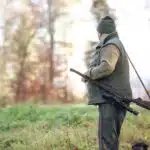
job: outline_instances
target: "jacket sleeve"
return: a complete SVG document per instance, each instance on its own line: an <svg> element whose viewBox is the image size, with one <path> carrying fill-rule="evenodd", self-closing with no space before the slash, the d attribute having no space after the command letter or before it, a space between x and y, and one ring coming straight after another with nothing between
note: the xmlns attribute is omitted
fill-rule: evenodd
<svg viewBox="0 0 150 150"><path fill-rule="evenodd" d="M107 46L103 48L100 56L100 65L97 66L90 69L90 77L93 79L97 79L105 77L105 76L109 76L115 69L115 67L120 55L120 53L119 49L115 46L111 44L112 45L107 45Z"/></svg>

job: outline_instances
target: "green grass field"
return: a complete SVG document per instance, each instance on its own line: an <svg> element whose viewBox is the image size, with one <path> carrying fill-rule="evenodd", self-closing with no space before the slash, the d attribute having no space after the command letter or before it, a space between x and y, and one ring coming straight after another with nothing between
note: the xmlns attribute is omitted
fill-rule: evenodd
<svg viewBox="0 0 150 150"><path fill-rule="evenodd" d="M40 107L42 106L27 104L29 105L20 105L13 107L0 109L0 150L72 150L73 145L77 146L79 150L97 150L97 120L98 116L97 109L94 107L82 105L70 105L60 106ZM121 150L126 150L130 149L131 143L137 140L143 140L150 144L150 112L139 108L135 108L142 113L137 117L132 115L128 113L126 120L123 125L121 136L121 140L120 147Z"/></svg>

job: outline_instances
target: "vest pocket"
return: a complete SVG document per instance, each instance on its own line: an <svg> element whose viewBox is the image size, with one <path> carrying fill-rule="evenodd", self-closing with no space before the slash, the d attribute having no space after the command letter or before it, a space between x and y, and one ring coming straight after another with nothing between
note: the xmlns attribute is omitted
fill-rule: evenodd
<svg viewBox="0 0 150 150"><path fill-rule="evenodd" d="M88 96L89 100L96 99L96 98L99 99L100 95L100 91L99 87L93 84L88 82L87 85Z"/></svg>

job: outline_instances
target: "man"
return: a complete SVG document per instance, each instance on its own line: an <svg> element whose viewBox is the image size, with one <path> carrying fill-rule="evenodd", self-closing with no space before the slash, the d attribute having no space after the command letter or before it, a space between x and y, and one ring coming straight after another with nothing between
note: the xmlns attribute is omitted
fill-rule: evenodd
<svg viewBox="0 0 150 150"><path fill-rule="evenodd" d="M120 40L116 30L116 26L114 20L109 16L107 16L102 19L98 25L97 29L98 35L100 42L96 47L94 53L91 57L90 63L88 67L88 71L84 74L94 80L95 80L101 84L104 84L112 88L118 92L121 96L125 96L132 99L132 93L130 85L129 70L129 66L128 61L123 44ZM105 150L103 149L112 150L118 150L119 146L119 139L121 127L126 115L126 110L118 105L114 103L113 98L105 98L102 96L108 94L107 92L95 85L83 79L81 80L87 83L88 97L89 100L88 105L98 105L99 111L99 128L98 132L99 142L99 150Z"/></svg>

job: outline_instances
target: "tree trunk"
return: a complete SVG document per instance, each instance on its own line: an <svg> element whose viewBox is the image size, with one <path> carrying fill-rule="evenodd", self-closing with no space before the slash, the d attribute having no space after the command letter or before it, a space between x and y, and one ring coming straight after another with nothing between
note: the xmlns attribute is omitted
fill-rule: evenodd
<svg viewBox="0 0 150 150"><path fill-rule="evenodd" d="M53 59L54 53L54 21L53 16L54 18L53 13L53 7L52 9L53 5L53 0L47 0L48 8L48 17L49 21L48 30L50 38L50 44L49 59L49 78L50 82L49 80L50 85L50 89L54 88L53 87L54 70L54 63Z"/></svg>
<svg viewBox="0 0 150 150"><path fill-rule="evenodd" d="M103 17L107 15L111 15L115 19L114 13L113 15L114 11L113 13L114 10L110 9L107 3L107 0L93 0L93 2L91 10L94 15L96 20L98 21Z"/></svg>

